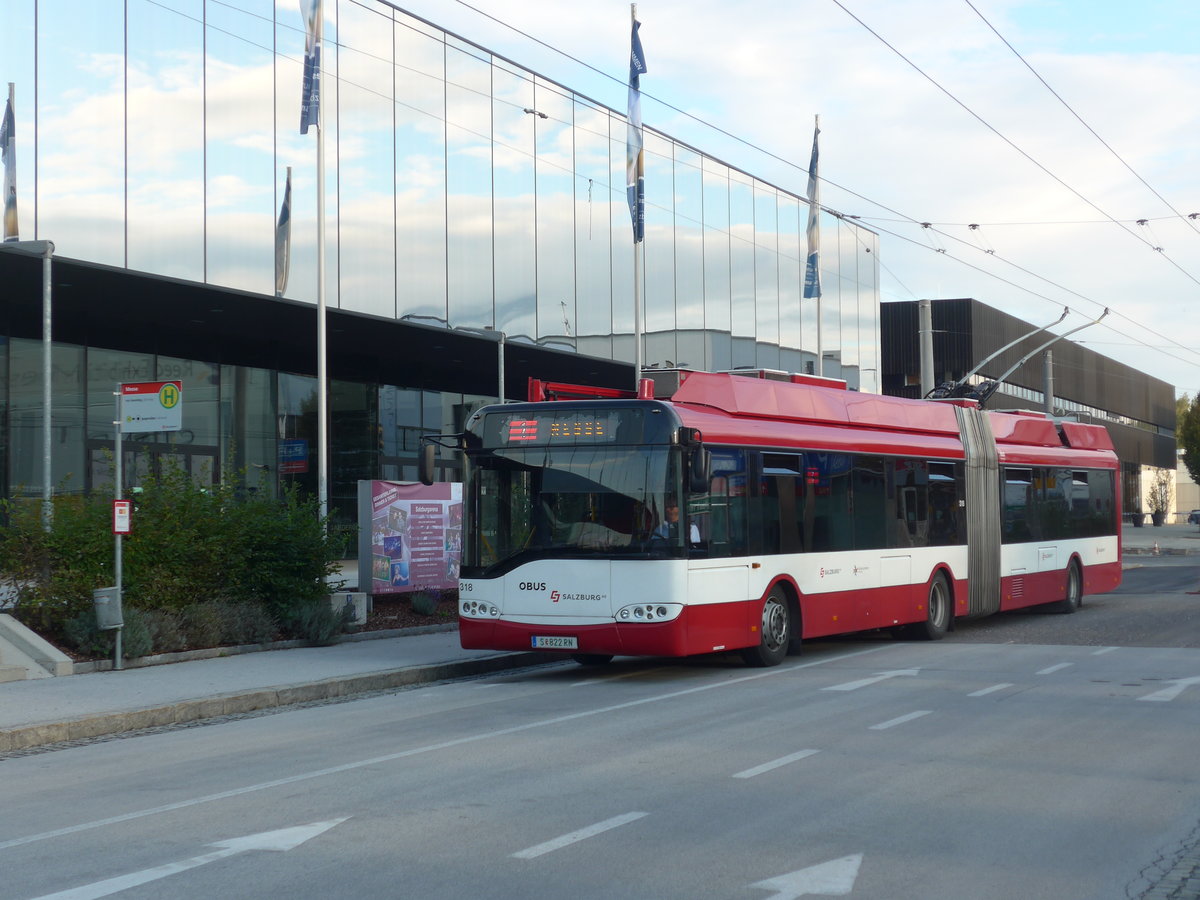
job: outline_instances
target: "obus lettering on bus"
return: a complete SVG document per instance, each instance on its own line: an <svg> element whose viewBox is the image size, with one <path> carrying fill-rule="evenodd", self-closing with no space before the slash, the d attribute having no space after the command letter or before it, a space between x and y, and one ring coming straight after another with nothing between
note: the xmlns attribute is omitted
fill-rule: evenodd
<svg viewBox="0 0 1200 900"><path fill-rule="evenodd" d="M546 582L519 582L519 590L546 590Z"/></svg>

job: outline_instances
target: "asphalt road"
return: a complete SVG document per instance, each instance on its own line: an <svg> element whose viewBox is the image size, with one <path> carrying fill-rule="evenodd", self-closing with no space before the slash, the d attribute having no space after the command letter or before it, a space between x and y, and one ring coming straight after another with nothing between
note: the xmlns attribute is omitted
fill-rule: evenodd
<svg viewBox="0 0 1200 900"><path fill-rule="evenodd" d="M964 625L944 642L849 640L814 643L776 669L749 670L730 658L673 661L624 659L595 672L562 664L0 761L0 900L179 897L599 898L775 898L838 896L877 900L1117 900L1197 897L1170 880L1200 861L1200 779L1196 778L1200 698L1197 568L1183 559L1150 560L1110 596L1089 598L1076 615L1018 614Z"/></svg>
<svg viewBox="0 0 1200 900"><path fill-rule="evenodd" d="M1125 571L1122 586L1108 594L1087 596L1079 613L1064 616L1036 609L1003 614L985 619L959 622L949 640L991 643L1011 643L1149 647L1183 647L1200 649L1200 556L1132 556L1133 566Z"/></svg>

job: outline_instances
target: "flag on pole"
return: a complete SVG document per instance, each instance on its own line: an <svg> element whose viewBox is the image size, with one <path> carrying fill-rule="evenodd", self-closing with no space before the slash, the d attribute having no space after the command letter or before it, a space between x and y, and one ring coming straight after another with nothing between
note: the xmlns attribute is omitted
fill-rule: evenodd
<svg viewBox="0 0 1200 900"><path fill-rule="evenodd" d="M821 290L819 260L819 215L820 211L818 163L819 116L814 127L814 137L809 169L808 189L809 211L807 226L807 259L803 298L808 299L821 297Z"/></svg>
<svg viewBox="0 0 1200 900"><path fill-rule="evenodd" d="M300 0L300 7L306 30L306 40L303 75L303 89L300 128L300 133L307 134L310 126L320 127L320 86L322 26L322 0Z"/></svg>
<svg viewBox="0 0 1200 900"><path fill-rule="evenodd" d="M14 98L15 85L10 82L7 102L0 130L0 153L4 168L3 193L3 241L19 241L16 188L16 156Z"/></svg>
<svg viewBox="0 0 1200 900"><path fill-rule="evenodd" d="M291 199L292 185L291 179L292 171L290 165L287 169L287 174L285 190L275 234L275 273L276 295L281 297L286 290L290 265Z"/></svg>
<svg viewBox="0 0 1200 900"><path fill-rule="evenodd" d="M644 165L643 136L640 103L640 75L647 71L639 35L640 23L634 18L632 23L630 65L628 97L627 168L627 195L631 216L635 244L644 240Z"/></svg>

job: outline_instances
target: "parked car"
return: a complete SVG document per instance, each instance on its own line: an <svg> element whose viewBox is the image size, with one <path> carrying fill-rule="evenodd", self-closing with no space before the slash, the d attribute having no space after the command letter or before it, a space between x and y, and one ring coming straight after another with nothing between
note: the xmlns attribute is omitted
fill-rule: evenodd
<svg viewBox="0 0 1200 900"><path fill-rule="evenodd" d="M1187 520L1188 524L1193 524L1200 525L1200 509L1193 509L1189 514Z"/></svg>

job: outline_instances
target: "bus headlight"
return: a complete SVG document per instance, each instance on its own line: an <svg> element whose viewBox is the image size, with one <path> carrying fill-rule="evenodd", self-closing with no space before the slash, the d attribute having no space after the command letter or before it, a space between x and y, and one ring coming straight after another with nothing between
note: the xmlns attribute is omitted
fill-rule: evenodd
<svg viewBox="0 0 1200 900"><path fill-rule="evenodd" d="M488 617L499 617L501 613L500 609L494 605L481 601L467 600L460 603L460 614L465 617L475 617L479 618Z"/></svg>
<svg viewBox="0 0 1200 900"><path fill-rule="evenodd" d="M682 604L670 603L645 603L623 607L617 611L617 620L627 622L651 622L656 623L674 620L680 616L683 608Z"/></svg>

